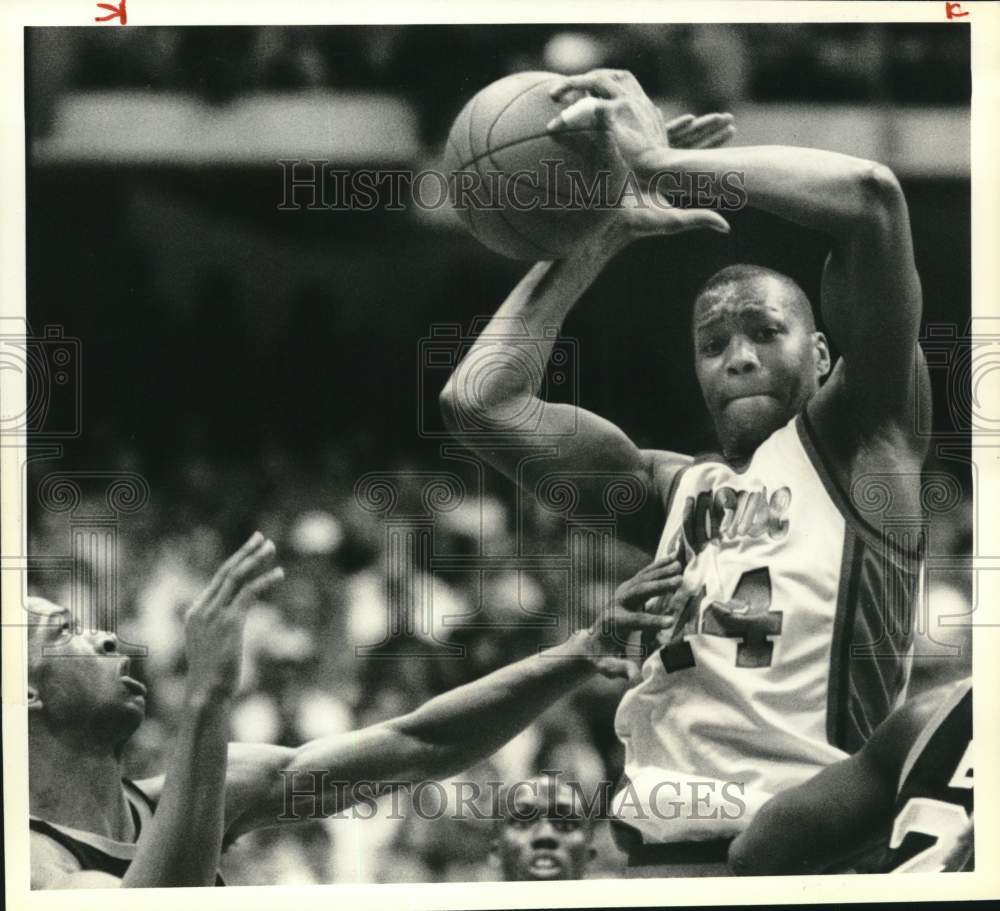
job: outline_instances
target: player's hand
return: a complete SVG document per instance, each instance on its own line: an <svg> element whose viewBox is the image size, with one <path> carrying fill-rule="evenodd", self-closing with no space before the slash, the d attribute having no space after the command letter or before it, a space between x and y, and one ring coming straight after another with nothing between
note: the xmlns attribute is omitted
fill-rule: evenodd
<svg viewBox="0 0 1000 911"><path fill-rule="evenodd" d="M725 144L735 135L736 130L731 113L713 113L697 117L691 114L684 114L666 123L665 128L667 140L670 147L676 149L698 149L715 148Z"/></svg>
<svg viewBox="0 0 1000 911"><path fill-rule="evenodd" d="M547 125L550 132L565 129L598 131L610 134L621 157L628 168L637 169L648 154L669 147L666 126L662 113L653 103L632 74L625 70L597 69L585 74L570 76L556 83L549 92L554 100L571 102Z"/></svg>
<svg viewBox="0 0 1000 911"><path fill-rule="evenodd" d="M567 101L567 106L546 125L550 133L565 130L586 131L612 146L608 151L618 157L629 182L619 196L621 202L610 229L617 241L625 242L635 238L660 234L668 235L706 227L726 234L730 230L726 219L708 209L683 209L672 206L647 174L662 172L662 164L669 160L670 147L668 126L660 112L631 73L619 70L599 69L582 75L566 77L552 87L549 94L557 101ZM730 115L709 115L705 118L672 121L674 133L691 147L703 141L725 141L722 137L731 123Z"/></svg>
<svg viewBox="0 0 1000 911"><path fill-rule="evenodd" d="M673 627L678 605L686 601L688 593L682 582L682 567L678 562L664 559L650 564L618 587L612 600L586 633L586 644L588 655L596 667L604 676L622 678L632 681L640 674L640 658L626 655L629 636L634 632L650 630L656 632ZM651 599L657 599L651 607L646 606Z"/></svg>
<svg viewBox="0 0 1000 911"><path fill-rule="evenodd" d="M274 565L275 545L256 531L247 542L221 566L205 590L198 596L185 618L186 653L188 662L187 682L188 692L202 698L228 698L234 694L239 681L246 610L258 597L283 578L283 569Z"/></svg>

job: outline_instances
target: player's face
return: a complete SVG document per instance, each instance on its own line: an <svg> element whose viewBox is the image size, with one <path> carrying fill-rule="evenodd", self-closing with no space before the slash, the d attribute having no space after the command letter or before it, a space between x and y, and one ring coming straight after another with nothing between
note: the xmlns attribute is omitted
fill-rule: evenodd
<svg viewBox="0 0 1000 911"><path fill-rule="evenodd" d="M117 745L126 741L145 717L146 691L144 685L131 676L130 659L119 652L116 635L103 631L75 632L69 611L36 599L30 608L34 614L30 638L31 656L29 690L29 705L52 730L77 734L84 740L94 739Z"/></svg>
<svg viewBox="0 0 1000 911"><path fill-rule="evenodd" d="M505 881L558 880L582 879L595 852L592 846L592 828L590 821L573 812L572 791L554 796L544 785L534 789L527 784L519 789L513 803L516 811L503 820L500 837L496 848Z"/></svg>
<svg viewBox="0 0 1000 911"><path fill-rule="evenodd" d="M696 373L724 452L728 456L748 457L769 435L789 421L818 389L820 379L828 367L824 338L800 316L790 289L770 276L729 285L697 302L694 315L694 338Z"/></svg>

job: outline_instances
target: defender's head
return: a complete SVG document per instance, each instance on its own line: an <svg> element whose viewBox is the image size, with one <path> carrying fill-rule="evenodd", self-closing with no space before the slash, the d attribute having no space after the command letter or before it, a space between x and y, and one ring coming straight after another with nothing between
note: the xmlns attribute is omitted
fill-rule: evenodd
<svg viewBox="0 0 1000 911"><path fill-rule="evenodd" d="M496 837L491 848L491 861L500 868L504 881L551 880L571 880L584 878L589 864L596 855L596 849L592 845L595 821L581 809L579 796L574 789L552 777L544 776L515 784L500 795Z"/></svg>
<svg viewBox="0 0 1000 911"><path fill-rule="evenodd" d="M825 336L816 330L811 306L802 289L790 278L772 270L752 265L733 265L710 277L695 299L693 317L694 348L697 377L725 457L745 461L763 441L800 411L819 387L821 379L830 371L830 354Z"/></svg>
<svg viewBox="0 0 1000 911"><path fill-rule="evenodd" d="M75 632L70 612L42 598L31 597L25 603L29 618L28 639L28 702L30 730L45 730L52 736L119 752L146 715L145 687L130 676L130 658L120 655L116 635L103 631Z"/></svg>

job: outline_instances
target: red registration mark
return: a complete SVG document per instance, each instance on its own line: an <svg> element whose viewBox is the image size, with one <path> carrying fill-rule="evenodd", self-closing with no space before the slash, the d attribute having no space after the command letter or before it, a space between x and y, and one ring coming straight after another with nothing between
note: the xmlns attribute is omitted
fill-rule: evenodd
<svg viewBox="0 0 1000 911"><path fill-rule="evenodd" d="M101 2L97 4L98 8L109 11L105 16L94 17L94 22L108 22L114 19L118 19L120 25L127 25L127 19L126 0L120 0L118 4Z"/></svg>

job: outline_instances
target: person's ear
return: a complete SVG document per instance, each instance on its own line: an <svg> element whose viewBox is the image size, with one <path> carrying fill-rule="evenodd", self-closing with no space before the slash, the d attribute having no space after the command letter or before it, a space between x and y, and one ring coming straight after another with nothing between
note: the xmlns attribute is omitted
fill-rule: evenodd
<svg viewBox="0 0 1000 911"><path fill-rule="evenodd" d="M596 847L592 846L588 848L588 861L591 862L597 857L598 851Z"/></svg>
<svg viewBox="0 0 1000 911"><path fill-rule="evenodd" d="M824 333L817 331L813 333L813 340L815 355L815 362L818 379L824 379L830 371L831 367L831 358L828 343Z"/></svg>
<svg viewBox="0 0 1000 911"><path fill-rule="evenodd" d="M29 683L27 689L27 706L29 710L39 710L43 707L43 703L38 688Z"/></svg>

